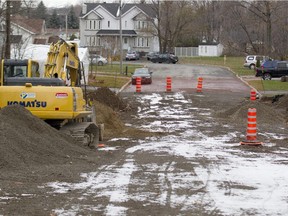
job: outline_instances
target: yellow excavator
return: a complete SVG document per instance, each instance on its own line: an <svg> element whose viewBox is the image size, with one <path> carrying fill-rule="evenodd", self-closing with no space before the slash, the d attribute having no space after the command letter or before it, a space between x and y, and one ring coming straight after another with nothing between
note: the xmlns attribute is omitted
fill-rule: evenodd
<svg viewBox="0 0 288 216"><path fill-rule="evenodd" d="M17 60L9 59L1 61L0 76L0 108L11 105L17 104L23 106L33 114L59 130L72 136L79 142L92 148L97 147L99 140L99 128L96 124L96 119L94 109L88 106L85 99L86 92L86 88L82 89L81 82L83 78L85 87L85 76L82 64L78 56L78 47L76 43L68 43L61 39L57 43L51 44L45 66L44 77L40 77L38 62L30 59L22 60Z"/></svg>

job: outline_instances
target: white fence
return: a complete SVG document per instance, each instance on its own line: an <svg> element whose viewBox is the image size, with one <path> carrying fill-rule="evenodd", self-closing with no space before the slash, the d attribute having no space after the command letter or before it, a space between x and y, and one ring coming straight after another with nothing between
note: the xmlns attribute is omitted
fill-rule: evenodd
<svg viewBox="0 0 288 216"><path fill-rule="evenodd" d="M186 57L199 56L199 48L197 47L175 47L175 55L179 56L180 57Z"/></svg>

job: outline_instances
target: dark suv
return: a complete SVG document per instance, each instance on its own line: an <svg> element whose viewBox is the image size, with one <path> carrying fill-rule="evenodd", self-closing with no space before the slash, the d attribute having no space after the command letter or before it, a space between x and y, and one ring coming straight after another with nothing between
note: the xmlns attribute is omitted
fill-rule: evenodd
<svg viewBox="0 0 288 216"><path fill-rule="evenodd" d="M288 61L281 61L273 60L271 61L265 61L262 65L261 67L256 68L256 77L261 77L265 80L270 80L273 78L278 78L284 76L288 76Z"/></svg>
<svg viewBox="0 0 288 216"><path fill-rule="evenodd" d="M156 63L169 63L167 64L171 63L176 64L174 63L178 62L178 57L176 55L168 53L163 53L165 54L161 54L153 56L150 60L151 62Z"/></svg>

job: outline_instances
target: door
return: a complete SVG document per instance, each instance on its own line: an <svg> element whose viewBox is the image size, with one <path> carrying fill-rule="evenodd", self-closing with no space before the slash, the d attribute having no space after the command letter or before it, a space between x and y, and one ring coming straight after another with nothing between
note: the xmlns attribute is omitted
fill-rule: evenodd
<svg viewBox="0 0 288 216"><path fill-rule="evenodd" d="M281 77L287 75L288 75L288 70L287 63L285 62L279 62L277 65L277 70L275 72L274 77Z"/></svg>

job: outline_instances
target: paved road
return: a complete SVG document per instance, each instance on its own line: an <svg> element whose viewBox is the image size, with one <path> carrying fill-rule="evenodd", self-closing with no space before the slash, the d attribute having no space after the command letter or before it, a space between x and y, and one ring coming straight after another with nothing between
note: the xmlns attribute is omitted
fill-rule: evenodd
<svg viewBox="0 0 288 216"><path fill-rule="evenodd" d="M196 91L197 85L197 81L198 77L203 77L203 91L228 91L233 92L246 93L249 95L250 91L250 87L239 79L233 73L226 69L217 67L209 66L184 65L182 64L159 64L147 63L146 66L150 68L153 72L153 81L152 85L142 85L141 91L146 92L157 92L166 91L166 77L171 75L172 79L172 91L178 92L179 91ZM136 87L131 85L124 91L129 92L135 92Z"/></svg>

